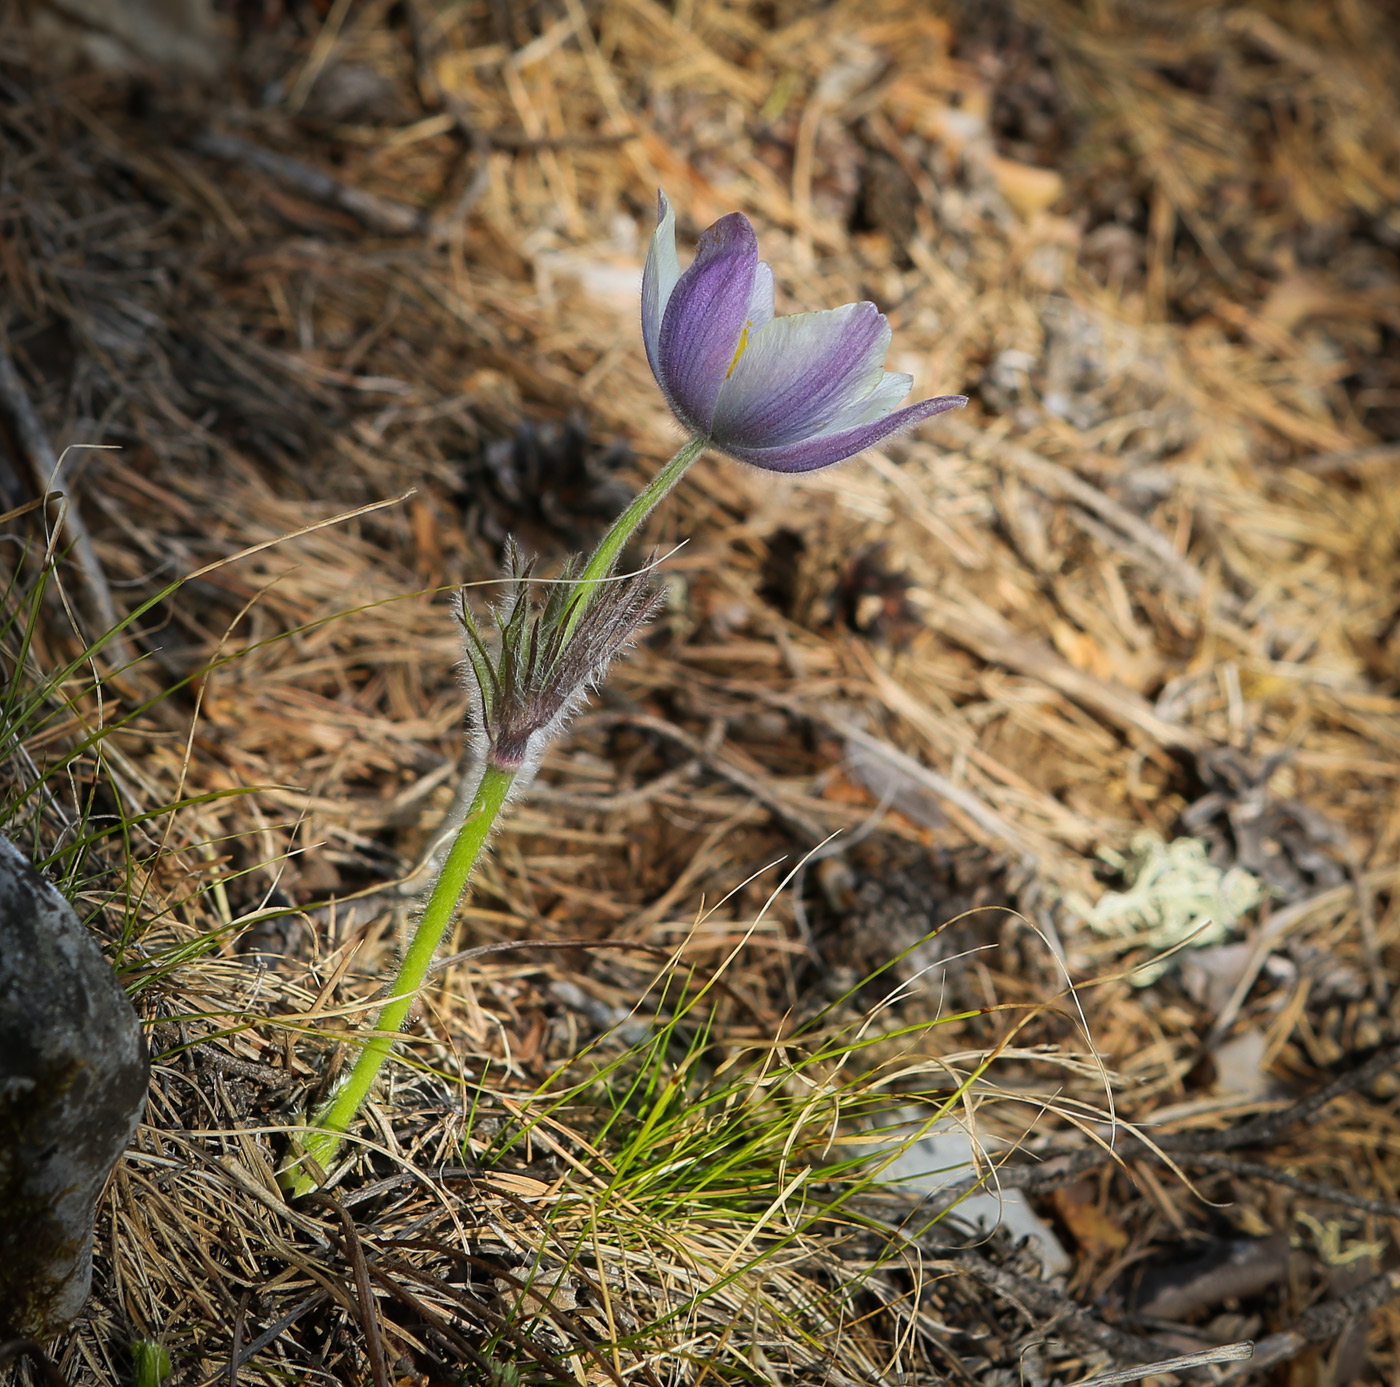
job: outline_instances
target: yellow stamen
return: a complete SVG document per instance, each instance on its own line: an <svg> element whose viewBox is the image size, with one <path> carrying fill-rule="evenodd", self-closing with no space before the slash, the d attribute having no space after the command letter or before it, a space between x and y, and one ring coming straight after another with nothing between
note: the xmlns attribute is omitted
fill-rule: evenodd
<svg viewBox="0 0 1400 1387"><path fill-rule="evenodd" d="M752 325L751 320L745 324L733 358L726 372L725 379L729 378L747 348L749 330Z"/></svg>

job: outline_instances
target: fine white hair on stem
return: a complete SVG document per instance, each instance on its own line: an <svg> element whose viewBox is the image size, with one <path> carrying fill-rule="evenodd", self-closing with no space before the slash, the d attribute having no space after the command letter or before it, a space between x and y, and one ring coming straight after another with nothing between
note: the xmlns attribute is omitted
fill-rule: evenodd
<svg viewBox="0 0 1400 1387"><path fill-rule="evenodd" d="M603 676L612 659L631 642L660 605L660 591L650 576L656 561L649 561L639 572L584 586L577 582L578 560L570 560L560 577L537 602L532 588L534 564L510 541L505 554L505 593L492 609L497 636L488 644L462 598L458 613L464 636L466 684L474 702L470 748L477 778L489 764L515 772L513 795L531 781L545 752Z"/></svg>

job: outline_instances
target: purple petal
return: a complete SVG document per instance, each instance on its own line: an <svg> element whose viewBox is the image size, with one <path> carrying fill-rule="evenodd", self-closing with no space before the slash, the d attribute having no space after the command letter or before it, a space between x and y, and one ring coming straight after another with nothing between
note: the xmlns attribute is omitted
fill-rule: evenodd
<svg viewBox="0 0 1400 1387"><path fill-rule="evenodd" d="M664 193L658 192L658 225L653 235L644 271L642 287L642 325L645 348L654 375L658 375L658 344L662 320L669 300L681 273L676 248L674 210Z"/></svg>
<svg viewBox="0 0 1400 1387"><path fill-rule="evenodd" d="M848 458L892 434L908 428L930 417L966 404L968 398L958 395L933 398L865 423L827 433L818 433L793 443L774 447L749 447L715 439L713 446L740 460L768 470L783 472L803 472L827 466Z"/></svg>
<svg viewBox="0 0 1400 1387"><path fill-rule="evenodd" d="M732 213L718 221L701 236L694 261L677 282L664 312L658 341L656 377L680 422L699 432L708 433L720 389L735 357L745 326L757 276L758 257L756 238L751 225L742 214Z"/></svg>
<svg viewBox="0 0 1400 1387"><path fill-rule="evenodd" d="M721 389L713 417L712 432L716 446L777 447L811 436L843 415L880 385L891 335L888 322L872 303L862 302L824 311L775 319L758 330L751 330L745 347Z"/></svg>

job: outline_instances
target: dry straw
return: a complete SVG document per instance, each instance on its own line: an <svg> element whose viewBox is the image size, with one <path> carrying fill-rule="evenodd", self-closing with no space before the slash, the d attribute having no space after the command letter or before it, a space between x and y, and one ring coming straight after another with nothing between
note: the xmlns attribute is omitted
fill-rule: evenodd
<svg viewBox="0 0 1400 1387"><path fill-rule="evenodd" d="M1261 1292L1211 1342L1260 1335L1280 1357L1311 1355L1350 1318L1367 1325L1373 1374L1396 1378L1396 1313L1365 1262L1394 1219L1332 1198L1395 1199L1387 1073L1259 1142L1240 1166L1101 1165L1042 1203L1075 1258L1063 1288L1045 1288L1033 1260L994 1243L973 1254L843 1166L843 1139L913 1089L1013 1141L1104 1142L1106 1107L1154 1134L1245 1124L1392 1032L1396 768L1396 318L1396 43L1381 5L994 7L629 0L437 7L416 3L247 8L241 101L55 67L58 43L0 7L5 432L25 396L56 455L79 442L55 484L23 436L7 454L6 799L10 820L93 920L149 1022L156 1077L145 1126L109 1191L90 1316L50 1351L67 1382L126 1383L131 1340L165 1342L183 1382L473 1380L1076 1381L1179 1354L1086 1308L1177 1243L1280 1232L1294 1237L1293 1282ZM450 589L492 575L507 529L550 562L593 541L615 508L608 467L640 482L677 442L645 366L634 317L641 251L659 184L683 210L682 239L735 208L753 217L788 311L870 296L888 313L915 390L965 389L973 407L935 432L791 484L702 461L648 537L669 550L667 610L539 773L460 916L453 949L524 940L567 947L479 955L440 973L326 1203L288 1206L273 1177L288 1129L336 1076L343 1036L373 1014L460 778L463 703ZM1097 849L1176 833L1194 803L1193 835L1278 875L1267 907L1243 923L1237 975L1178 967L1145 991L1059 902L1104 890ZM141 615L121 633L141 660L83 659L104 605ZM78 495L91 551L48 510L27 504L54 486ZM1221 1020L1254 1057L1253 1086L1205 1043ZM773 889L810 848L799 897Z"/></svg>

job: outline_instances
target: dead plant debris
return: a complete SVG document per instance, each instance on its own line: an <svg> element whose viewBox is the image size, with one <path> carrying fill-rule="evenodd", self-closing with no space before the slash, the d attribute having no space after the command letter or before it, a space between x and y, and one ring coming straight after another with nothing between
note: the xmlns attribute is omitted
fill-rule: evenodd
<svg viewBox="0 0 1400 1387"><path fill-rule="evenodd" d="M92 6L0 0L0 520L4 526L4 818L92 920L148 1024L155 1071L147 1118L104 1203L89 1313L57 1344L0 1347L0 1377L109 1387L132 1382L134 1341L165 1344L177 1383L972 1383L1237 1379L1316 1387L1400 1381L1396 1091L1400 725L1400 352L1400 60L1383 3L929 4L908 0L267 1L229 5L191 37L82 28ZM395 1072L322 1198L289 1207L272 1177L288 1131L334 1077L382 982L462 775L453 588L490 580L508 530L550 562L587 541L673 442L635 330L638 273L659 185L691 234L735 207L754 217L789 310L876 299L919 393L965 390L973 408L833 472L779 480L707 460L657 525L668 604L508 820ZM1016 1147L957 1187L1022 1188L1074 1263L1051 1281L1031 1251L853 1177L842 1145L894 1110L930 1112L956 1094L947 1116ZM1146 987L1143 934L1094 932L1070 903L1136 889L1123 873L1138 834L1257 881L1257 902L1210 944L1187 937ZM1226 1369L1188 1364L1244 1339L1258 1352Z"/></svg>

